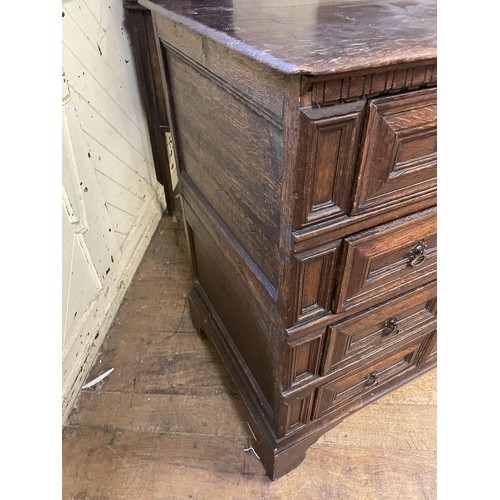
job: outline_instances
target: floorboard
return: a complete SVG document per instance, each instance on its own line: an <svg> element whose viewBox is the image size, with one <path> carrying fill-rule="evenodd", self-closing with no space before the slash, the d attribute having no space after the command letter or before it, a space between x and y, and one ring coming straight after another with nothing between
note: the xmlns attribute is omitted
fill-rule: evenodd
<svg viewBox="0 0 500 500"><path fill-rule="evenodd" d="M436 498L436 370L431 371L356 413L319 439L310 449L302 465L276 482L269 481L258 459L249 448L253 439L244 418L243 404L213 346L195 333L189 317L187 298L190 286L190 271L181 221L165 216L160 223L104 342L88 380L114 367L113 372L96 386L82 391L63 431L63 499L86 500L222 499L271 499L412 500Z"/></svg>

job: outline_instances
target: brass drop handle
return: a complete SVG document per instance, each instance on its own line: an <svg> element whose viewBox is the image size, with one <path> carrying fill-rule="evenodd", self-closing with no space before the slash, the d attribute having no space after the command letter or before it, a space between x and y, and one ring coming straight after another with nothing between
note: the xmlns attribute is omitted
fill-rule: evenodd
<svg viewBox="0 0 500 500"><path fill-rule="evenodd" d="M384 336L388 336L393 335L399 333L399 324L398 326L399 317L397 316L393 316L382 323L382 327L385 329L384 334Z"/></svg>
<svg viewBox="0 0 500 500"><path fill-rule="evenodd" d="M370 386L377 385L379 381L379 372L377 371L372 371L365 379L367 387L368 386Z"/></svg>
<svg viewBox="0 0 500 500"><path fill-rule="evenodd" d="M407 255L409 260L408 264L412 267L416 267L422 264L426 259L426 255L424 255L425 250L427 249L427 245L424 240L420 240L416 245L409 250Z"/></svg>

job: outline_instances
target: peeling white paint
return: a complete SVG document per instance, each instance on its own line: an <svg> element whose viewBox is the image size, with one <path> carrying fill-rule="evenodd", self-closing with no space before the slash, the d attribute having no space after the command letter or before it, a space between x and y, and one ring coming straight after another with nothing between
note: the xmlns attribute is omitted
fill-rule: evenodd
<svg viewBox="0 0 500 500"><path fill-rule="evenodd" d="M165 207L163 192L155 177L146 123L136 79L130 42L123 28L124 14L121 0L103 0L98 3L74 0L63 4L63 62L62 85L63 139L62 211L63 219L63 318L62 326L63 398L63 421L67 418L121 301Z"/></svg>

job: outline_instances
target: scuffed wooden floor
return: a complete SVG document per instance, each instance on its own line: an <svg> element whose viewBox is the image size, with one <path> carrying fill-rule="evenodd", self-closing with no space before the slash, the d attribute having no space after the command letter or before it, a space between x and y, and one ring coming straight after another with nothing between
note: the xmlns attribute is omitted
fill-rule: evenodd
<svg viewBox="0 0 500 500"><path fill-rule="evenodd" d="M250 452L243 451L251 442L251 435L243 418L242 403L210 340L198 338L190 321L186 298L190 285L187 251L181 223L164 216L158 228L112 325L88 380L114 367L109 377L92 388L82 392L63 432L63 499L118 500L190 499L271 499L410 500L436 498L436 370L432 371L353 415L321 438L309 451L301 466L275 482L269 481L258 459Z"/></svg>

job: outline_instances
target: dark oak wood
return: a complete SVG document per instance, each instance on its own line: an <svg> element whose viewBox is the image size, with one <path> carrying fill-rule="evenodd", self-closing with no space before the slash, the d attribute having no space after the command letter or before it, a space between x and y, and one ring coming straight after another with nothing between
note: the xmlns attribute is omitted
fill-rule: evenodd
<svg viewBox="0 0 500 500"><path fill-rule="evenodd" d="M302 142L299 146L299 153L297 161L296 186L297 199L295 227L298 228L305 225L320 222L325 219L347 214L351 199L350 195L352 187L360 128L365 104L363 99L354 103L320 108L310 108L302 109L301 124L303 128L301 135Z"/></svg>
<svg viewBox="0 0 500 500"><path fill-rule="evenodd" d="M154 36L151 12L138 4L137 1L124 1L123 3L126 13L126 25L130 36L141 98L148 125L148 129L157 180L163 185L167 204L167 213L174 213L175 209L173 186L170 173L165 134L170 129L167 116L167 108L161 80L159 59Z"/></svg>
<svg viewBox="0 0 500 500"><path fill-rule="evenodd" d="M365 395L372 394L375 388L398 376L400 376L426 361L427 345L433 333L423 338L421 336L405 342L397 344L397 349L387 352L375 359L369 359L359 371L352 371L343 378L336 379L323 385L318 389L317 400L312 418L316 419L324 416L357 398L361 398Z"/></svg>
<svg viewBox="0 0 500 500"><path fill-rule="evenodd" d="M308 380L317 376L320 368L321 350L323 343L323 332L315 331L295 339L288 342L288 348L285 354L287 360L284 365L286 372L284 379L284 390L296 386L301 385Z"/></svg>
<svg viewBox="0 0 500 500"><path fill-rule="evenodd" d="M294 305L291 316L287 320L287 325L291 325L304 322L317 316L321 316L330 311L336 276L335 272L341 240L335 240L329 243L295 255L292 262L291 291L291 301Z"/></svg>
<svg viewBox="0 0 500 500"><path fill-rule="evenodd" d="M353 100L363 96L370 97L381 94L398 92L402 90L413 90L424 87L435 86L437 82L437 66L436 61L429 63L429 61L415 62L393 66L387 66L381 69L372 69L367 67L347 75L340 75L336 78L320 76L304 77L304 83L302 97L303 104L311 104L326 105Z"/></svg>
<svg viewBox="0 0 500 500"><path fill-rule="evenodd" d="M434 0L422 0L415 2L408 0L386 1L321 0L318 4L303 0L275 5L271 2L256 4L251 0L234 3L227 0L139 0L141 4L223 46L229 47L239 55L246 56L284 73L325 74L352 72L361 69L424 61L436 58L436 5Z"/></svg>
<svg viewBox="0 0 500 500"><path fill-rule="evenodd" d="M367 307L390 297L436 278L437 242L437 228L436 209L432 208L417 214L403 218L391 223L368 230L346 238L344 242L341 269L335 301L335 311L344 311L360 305ZM427 246L423 252L422 261L412 266L411 250L421 241Z"/></svg>
<svg viewBox="0 0 500 500"><path fill-rule="evenodd" d="M190 295L192 319L196 329L201 327L212 340L223 360L248 410L247 417L255 440L253 445L269 477L274 480L286 474L299 465L304 459L308 448L313 444L326 432L337 425L347 416L394 390L418 376L435 367L435 360L426 358L426 353L422 348L428 347L427 342L432 341L434 333L417 345L411 344L411 348L407 353L418 357L422 362L412 364L410 369L401 374L397 371L371 390L362 392L336 412L331 412L323 416L316 415L313 425L306 425L303 421L307 422L311 414L310 398L315 388L306 390L306 394L294 394L284 397L283 403L279 407L279 434L283 437L277 437L270 426L265 410L248 382L244 363L224 327L217 318L216 314L206 309L208 303L198 285L195 286ZM377 358L375 362L380 362L382 358ZM367 360L373 363L373 359Z"/></svg>
<svg viewBox="0 0 500 500"><path fill-rule="evenodd" d="M363 145L362 157L354 197L352 213L369 210L386 205L395 206L428 191L434 191L436 187L437 151L437 113L436 88L416 92L370 100L367 111L366 140Z"/></svg>
<svg viewBox="0 0 500 500"><path fill-rule="evenodd" d="M322 363L321 374L326 375L360 359L368 351L384 348L391 343L398 342L405 336L409 335L426 324L435 321L436 312L436 283L431 283L415 292L385 303L381 306L371 309L350 319L332 324L327 328L325 342L324 355Z"/></svg>
<svg viewBox="0 0 500 500"><path fill-rule="evenodd" d="M257 441L256 450L269 476L274 479L297 467L311 444L350 414L436 365L435 281L436 277L436 89L435 5L433 1L307 1L257 5L253 2L154 0L141 0L141 4L151 9L171 130L174 138L193 274L190 308L196 331L211 338L243 397Z"/></svg>
<svg viewBox="0 0 500 500"><path fill-rule="evenodd" d="M180 168L183 178L189 178L211 204L228 228L242 244L273 285L277 287L278 257L279 191L281 167L277 159L281 156L282 140L280 130L265 122L264 118L252 112L238 98L234 97L206 75L202 74L190 65L185 63L174 54L167 51L170 91L174 97L176 113L176 145L180 154Z"/></svg>
<svg viewBox="0 0 500 500"><path fill-rule="evenodd" d="M392 392L350 416L310 447L306 440L283 452L296 460L307 451L306 457L300 466L279 480L271 483L257 456L249 449L256 446L247 421L252 421L220 357L210 341L200 339L190 320L186 297L191 287L187 248L181 220L182 211L178 210L176 219L166 216L162 218L100 350L89 377L89 381L113 367L111 375L95 386L81 392L74 410L64 428L62 440L62 499L160 499L172 497L202 499L250 498L293 498L299 495L320 500L374 498L436 498L436 372L431 372ZM283 460L278 458L275 473Z"/></svg>

